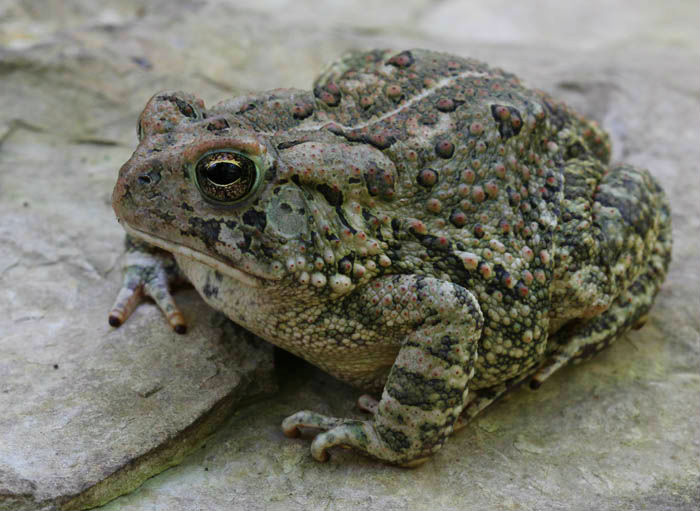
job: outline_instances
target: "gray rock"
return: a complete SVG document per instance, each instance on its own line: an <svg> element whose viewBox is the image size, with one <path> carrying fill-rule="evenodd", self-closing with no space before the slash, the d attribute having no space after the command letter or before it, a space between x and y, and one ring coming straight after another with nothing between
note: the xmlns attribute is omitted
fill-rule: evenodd
<svg viewBox="0 0 700 511"><path fill-rule="evenodd" d="M117 166L129 155L129 149L110 137L110 125L121 123L118 101L105 99L103 90L115 77L104 60L84 59L88 52L82 47L57 41L50 47L2 54L0 100L3 105L0 157L0 411L0 510L77 509L92 507L138 487L145 479L179 462L245 401L274 391L271 348L215 313L191 290L177 295L192 329L183 337L172 332L154 305L143 305L121 329L109 328L106 316L120 284L119 264L123 235L111 212L109 197ZM95 129L101 116L108 127ZM89 83L99 74L105 84ZM127 120L133 137L133 117ZM126 125L114 132L127 133Z"/></svg>
<svg viewBox="0 0 700 511"><path fill-rule="evenodd" d="M104 306L109 307L110 294L116 290L114 279L97 281L69 262L48 262L44 271L41 266L24 262L25 251L18 252L20 262L4 273L3 279L36 305L17 304L26 314L3 320L0 403L3 413L0 422L0 510L79 509L96 506L139 486L144 480L179 462L202 443L242 402L273 391L271 348L207 308L192 290L177 296L192 327L187 335L179 336L171 332L153 305L144 307L117 331L106 326ZM93 287L92 291L79 283L82 279ZM3 300L3 310L15 311ZM22 231L39 234L41 229Z"/></svg>
<svg viewBox="0 0 700 511"><path fill-rule="evenodd" d="M183 461L103 508L107 510L278 509L461 509L691 510L700 507L700 260L700 180L700 32L695 2L562 2L541 0L525 3L410 0L399 5L367 1L335 6L302 0L291 3L258 1L243 8L226 2L167 1L102 3L52 0L39 12L22 0L1 13L0 68L0 311L0 509L78 509L97 504L138 486L146 476ZM135 147L135 119L151 93L166 87L198 92L208 104L247 90L289 86L307 88L323 63L350 48L418 46L473 56L517 73L527 83L553 92L598 121L613 134L614 157L652 169L672 199L675 258L646 328L627 335L593 361L563 370L536 392L521 388L487 410L420 469L409 471L381 465L348 451L334 450L329 464L314 463L309 454L309 437L289 441L278 428L283 417L304 408L341 416L364 417L353 407L358 392L291 358L282 358L279 395L244 406L227 401L232 392L255 393L270 387L242 389L253 364L267 376L252 382L269 382L269 352L244 355L251 341L229 340L223 324L189 291L177 296L193 329L184 337L171 334L153 306L142 307L120 330L109 329L104 318L118 285L117 257L121 250L121 232L108 206L117 168ZM183 454L223 422L202 448Z"/></svg>

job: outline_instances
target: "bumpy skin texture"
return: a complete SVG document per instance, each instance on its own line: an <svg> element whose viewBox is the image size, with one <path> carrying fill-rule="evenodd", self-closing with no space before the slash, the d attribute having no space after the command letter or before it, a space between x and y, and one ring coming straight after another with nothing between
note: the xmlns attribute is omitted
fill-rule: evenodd
<svg viewBox="0 0 700 511"><path fill-rule="evenodd" d="M516 384L529 378L534 388L565 363L590 356L643 321L666 274L671 252L670 213L663 191L647 170L609 163L610 144L604 131L542 92L524 88L515 76L473 60L421 50L400 52L376 51L348 55L326 68L310 92L280 89L225 101L208 110L196 96L168 91L151 98L139 120L139 147L122 168L113 195L114 210L130 236L160 248L149 251L141 244L130 245L126 282L109 322L118 326L146 293L155 296L175 327L185 327L167 289L178 277L165 261L171 252L180 270L210 304L261 337L312 362L337 377L370 392L382 392L380 402L363 396L361 406L374 414L369 421L353 421L302 411L284 420L283 429L292 437L304 426L328 430L314 438L311 454L324 461L328 447L344 444L387 462L414 466L441 447L448 434ZM195 171L202 158L217 151L246 156L255 166L258 183L249 195L228 205L211 203L197 185ZM141 286L133 278L143 274Z"/></svg>

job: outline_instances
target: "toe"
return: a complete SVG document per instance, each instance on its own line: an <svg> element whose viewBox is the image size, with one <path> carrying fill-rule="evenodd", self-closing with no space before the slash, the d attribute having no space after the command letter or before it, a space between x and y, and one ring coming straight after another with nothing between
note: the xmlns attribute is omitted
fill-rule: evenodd
<svg viewBox="0 0 700 511"><path fill-rule="evenodd" d="M373 415L377 412L379 401L367 393L358 398L357 403L358 408Z"/></svg>
<svg viewBox="0 0 700 511"><path fill-rule="evenodd" d="M143 288L139 285L132 285L132 283L126 281L120 290L108 317L109 324L114 327L118 327L125 322L138 305L143 299Z"/></svg>

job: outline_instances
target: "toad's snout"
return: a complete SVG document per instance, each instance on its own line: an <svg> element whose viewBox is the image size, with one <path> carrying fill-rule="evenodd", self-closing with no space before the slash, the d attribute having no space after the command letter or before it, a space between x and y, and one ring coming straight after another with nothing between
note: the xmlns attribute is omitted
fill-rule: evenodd
<svg viewBox="0 0 700 511"><path fill-rule="evenodd" d="M120 222L125 221L131 223L137 215L133 214L145 207L149 207L160 196L159 187L162 177L163 165L159 160L153 159L141 162L133 155L120 169L118 179L112 194L112 205L116 215Z"/></svg>

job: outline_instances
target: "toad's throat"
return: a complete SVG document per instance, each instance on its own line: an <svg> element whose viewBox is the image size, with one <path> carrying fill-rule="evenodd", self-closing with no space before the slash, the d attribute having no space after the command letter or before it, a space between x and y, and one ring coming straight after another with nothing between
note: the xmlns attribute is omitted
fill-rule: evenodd
<svg viewBox="0 0 700 511"><path fill-rule="evenodd" d="M194 260L215 270L250 287L261 287L263 278L243 271L229 265L215 258L188 247L176 244L154 235L145 232L130 226L124 222L122 224L128 234L169 252L175 255L182 256Z"/></svg>

